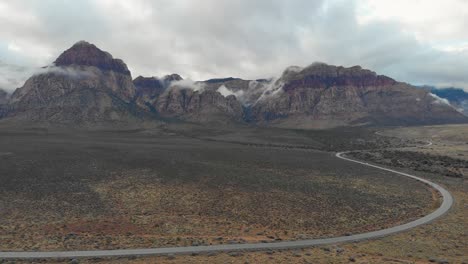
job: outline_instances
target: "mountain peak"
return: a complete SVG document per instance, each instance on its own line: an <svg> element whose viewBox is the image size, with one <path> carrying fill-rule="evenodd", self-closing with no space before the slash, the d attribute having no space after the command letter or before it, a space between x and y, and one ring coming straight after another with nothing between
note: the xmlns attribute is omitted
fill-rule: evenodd
<svg viewBox="0 0 468 264"><path fill-rule="evenodd" d="M79 41L70 48L64 51L55 61L55 65L60 66L78 65L87 66L94 66L101 69L101 70L112 71L129 75L131 74L126 65L122 60L118 59L114 59L110 53L103 51L97 47L95 45L85 41Z"/></svg>
<svg viewBox="0 0 468 264"><path fill-rule="evenodd" d="M316 88L336 86L354 86L358 87L383 86L396 84L396 81L389 77L382 75L378 75L374 72L357 65L350 67L336 66L323 63L314 63L306 67L302 68L296 66L288 67L283 73L281 80L285 85L284 90L290 90L300 86L316 87Z"/></svg>
<svg viewBox="0 0 468 264"><path fill-rule="evenodd" d="M161 79L166 82L179 81L183 80L183 78L178 74L174 73L172 74L166 75Z"/></svg>

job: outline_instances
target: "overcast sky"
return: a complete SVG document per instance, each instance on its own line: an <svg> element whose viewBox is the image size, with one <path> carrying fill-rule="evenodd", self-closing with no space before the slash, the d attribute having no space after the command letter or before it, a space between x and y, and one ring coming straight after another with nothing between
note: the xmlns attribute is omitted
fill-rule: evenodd
<svg viewBox="0 0 468 264"><path fill-rule="evenodd" d="M185 78L196 80L231 76L251 79L278 76L287 66L294 65L305 66L317 61L346 66L360 65L399 80L417 84L465 87L468 91L468 0L355 0L162 0L156 1L138 0L1 0L0 5L0 87L10 90L22 85L23 80L38 67L51 64L61 52L80 40L88 41L124 60L134 75L157 76L170 73L179 73Z"/></svg>

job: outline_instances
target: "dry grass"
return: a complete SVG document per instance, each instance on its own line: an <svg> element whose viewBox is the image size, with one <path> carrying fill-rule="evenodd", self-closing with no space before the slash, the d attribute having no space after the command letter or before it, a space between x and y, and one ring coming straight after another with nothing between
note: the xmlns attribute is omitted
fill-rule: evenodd
<svg viewBox="0 0 468 264"><path fill-rule="evenodd" d="M300 200L316 203L321 199L330 200L331 196L309 195L278 189L273 192L241 191L224 187L218 191L189 182L183 184L163 181L147 181L133 176L149 173L141 170L132 172L133 177L112 177L98 183L93 182L91 190L98 200L104 204L109 214L101 216L93 214L76 218L76 213L66 220L68 226L58 230L59 238L69 231L81 233L90 239L81 241L71 238L76 244L60 244L62 240L50 240L50 245L57 243L66 248L78 247L84 242L101 247L117 247L130 244L135 245L164 245L200 243L218 243L217 236L223 236L223 244L232 239L251 241L277 236L284 239L293 238L300 232L305 232L303 223L293 221L299 217L288 218L290 214L296 214L305 220L318 215L312 213L305 207L292 211L280 212L287 202L296 203ZM468 187L466 180L419 172L412 172L441 184L451 191L455 198L454 208L444 217L434 222L403 233L372 241L327 246L308 249L270 252L244 252L240 254L224 253L194 256L172 256L110 259L82 259L79 263L351 263L442 263L444 259L451 263L468 263ZM406 197L405 184L391 181L387 182L391 192L380 188L378 175L376 182L369 181L366 170L360 167L362 177L331 177L336 172L312 173L308 179L313 179L318 186L333 186L342 194L366 189L364 195L374 198L379 192L388 204L404 206L393 210L400 212L410 209L410 204L400 204L395 197ZM460 137L456 135L457 127L450 127L451 133L444 132L445 137L432 137L435 144L431 149L410 149L424 152L431 151L445 155L459 158L460 144ZM10 217L13 222L20 219L24 222L14 228L19 235L23 227L32 228L25 223L34 219L33 213L28 219L25 214L18 211ZM417 140L426 135L425 128L412 128L407 132L398 131L399 136L407 136ZM428 200L419 187L408 186L414 195L412 203L418 204L421 198ZM343 213L344 223L364 224L354 220L357 216ZM110 244L103 244L96 232L99 228L109 238ZM335 175L344 175L353 168L340 166ZM276 202L264 205L257 202L266 198L273 199L273 195ZM313 164L306 170L319 167L326 159ZM322 217L332 219L335 212L331 210ZM369 218L369 214L364 214L367 223L381 220ZM276 226L265 225L264 219L271 219ZM44 241L44 237L25 237L32 240ZM255 156L260 155L259 148L251 148ZM68 263L69 261L58 261L46 260L47 263ZM31 201L31 197L17 197L25 202ZM303 170L292 173L296 175L305 175ZM315 207L308 209L318 212L322 209ZM314 228L307 231L320 237L320 233L313 233ZM341 184L346 185L350 189L340 189ZM440 149L450 143L454 147ZM213 205L213 199L223 200ZM64 224L50 225L52 229ZM124 230L131 230L132 234L125 234ZM385 216L382 209L377 215ZM263 219L256 217L261 215L268 216ZM278 153L279 157L285 157L284 153ZM438 127L433 131L446 130ZM213 212L209 213L208 207L213 208ZM393 179L385 175L386 181ZM212 218L215 211L218 218ZM430 204L428 209L438 204ZM386 203L379 202L384 208ZM147 240L142 234L151 238ZM300 156L293 157L296 161ZM120 216L113 218L108 215ZM394 130L388 133L396 134ZM352 200L353 196L346 197Z"/></svg>

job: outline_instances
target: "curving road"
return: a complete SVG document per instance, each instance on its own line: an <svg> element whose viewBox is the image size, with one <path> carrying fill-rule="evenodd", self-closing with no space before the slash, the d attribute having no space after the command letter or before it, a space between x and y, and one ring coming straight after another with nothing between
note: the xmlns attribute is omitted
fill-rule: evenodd
<svg viewBox="0 0 468 264"><path fill-rule="evenodd" d="M291 249L302 248L321 245L357 241L377 238L397 233L425 224L445 214L451 207L453 203L453 199L450 193L442 187L434 183L416 176L349 158L343 156L344 152L336 153L337 158L382 170L388 171L394 173L422 182L437 190L441 195L443 200L439 208L427 215L423 217L408 223L381 230L347 236L334 237L330 238L289 241L269 243L216 245L206 246L175 247L159 248L135 249L100 250L88 251L50 251L46 252L42 251L28 252L0 252L0 259L33 259L56 258L106 257L140 256L149 255L188 254L194 254L214 252L247 251L278 249Z"/></svg>

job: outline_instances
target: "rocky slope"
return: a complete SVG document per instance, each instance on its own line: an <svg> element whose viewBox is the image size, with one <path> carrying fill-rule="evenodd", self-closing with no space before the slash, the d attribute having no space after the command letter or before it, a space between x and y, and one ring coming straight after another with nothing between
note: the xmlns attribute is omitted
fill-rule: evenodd
<svg viewBox="0 0 468 264"><path fill-rule="evenodd" d="M0 90L0 105L3 105L7 103L8 99L8 93L5 91L1 89Z"/></svg>
<svg viewBox="0 0 468 264"><path fill-rule="evenodd" d="M18 120L78 124L108 121L113 122L126 122L139 119L139 113L132 102L135 95L135 91L130 72L125 64L120 59L115 59L108 53L101 50L94 45L82 41L77 43L60 55L56 60L54 66L44 68L37 74L28 79L22 87L17 89L12 95L9 104L8 116Z"/></svg>
<svg viewBox="0 0 468 264"><path fill-rule="evenodd" d="M324 128L354 125L407 125L468 122L467 118L443 100L426 91L375 73L357 66L349 68L333 66L320 63L311 65L305 68L295 67L288 67L278 79L243 80L238 78L213 79L197 82L186 81L176 74L167 75L161 78L153 77L147 78L140 76L133 80L130 72L123 61L87 42L80 41L64 52L55 60L54 65L42 69L13 93L6 104L6 96L0 93L0 116L12 120L75 124L120 123L125 125L130 122L177 120L206 123L250 123L255 125L276 126L292 128Z"/></svg>
<svg viewBox="0 0 468 264"><path fill-rule="evenodd" d="M439 88L428 86L422 86L421 88L426 90L439 97L446 100L455 107L462 113L468 116L468 92L460 88L449 87L447 88Z"/></svg>
<svg viewBox="0 0 468 264"><path fill-rule="evenodd" d="M288 68L276 82L270 93L259 100L252 108L251 113L253 120L264 124L285 127L310 128L323 128L339 126L372 124L377 125L402 125L429 124L466 122L467 118L457 112L453 107L434 97L428 92L394 80L357 66L348 68L333 66L319 63L303 68Z"/></svg>
<svg viewBox="0 0 468 264"><path fill-rule="evenodd" d="M6 114L8 99L9 97L7 92L1 89L0 90L0 118L4 116Z"/></svg>
<svg viewBox="0 0 468 264"><path fill-rule="evenodd" d="M130 71L128 69L126 65L122 60L113 58L112 55L107 52L101 50L94 45L89 43L85 41L79 41L70 48L62 53L55 61L54 64L57 66L68 66L72 65L93 66L105 71L112 71L116 73L120 73L126 75L130 75Z"/></svg>
<svg viewBox="0 0 468 264"><path fill-rule="evenodd" d="M140 107L153 112L159 116L165 118L173 118L187 121L207 123L208 122L222 123L233 122L241 122L243 115L242 105L238 101L235 96L224 96L215 89L210 89L202 82L195 83L188 81L180 82L184 79L177 74L171 74L161 78L153 77L144 77L140 76L133 81L137 90L137 96L136 101Z"/></svg>
<svg viewBox="0 0 468 264"><path fill-rule="evenodd" d="M264 79L252 80L246 80L238 78L228 77L230 78L212 79L200 82L205 88L207 90L217 91L224 95L224 96L233 95L246 107L248 108L256 103L256 102L270 85L271 80Z"/></svg>
<svg viewBox="0 0 468 264"><path fill-rule="evenodd" d="M184 120L207 123L207 122L226 123L233 121L236 122L242 122L243 114L243 109L241 103L232 95L225 97L216 91L210 90L195 90L188 88L174 86L166 90L153 104L158 113L166 117L172 117Z"/></svg>
<svg viewBox="0 0 468 264"><path fill-rule="evenodd" d="M133 82L136 88L136 100L137 104L141 107L149 110L149 108L154 101L169 87L172 82L179 81L183 80L181 76L177 74L170 74L172 75L167 75L161 78L153 77L147 77L139 76L133 80Z"/></svg>

